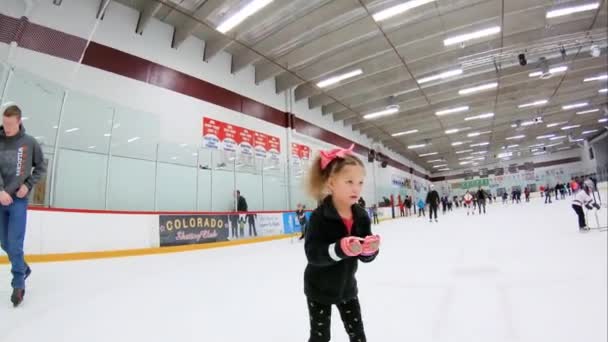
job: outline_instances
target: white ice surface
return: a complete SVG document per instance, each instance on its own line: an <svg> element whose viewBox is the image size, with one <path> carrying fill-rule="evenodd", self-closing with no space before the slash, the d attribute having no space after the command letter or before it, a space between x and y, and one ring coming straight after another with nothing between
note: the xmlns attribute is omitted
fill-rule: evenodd
<svg viewBox="0 0 608 342"><path fill-rule="evenodd" d="M374 263L360 265L358 276L365 326L370 342L434 341L444 342L574 342L607 342L607 232L578 233L576 217L568 200L546 205L536 200L529 204L511 205L489 204L486 216L467 216L465 211L457 209L433 223L418 218L384 222L375 230L383 236L382 252ZM24 304L15 310L10 303L9 270L7 265L0 266L0 342L184 341L229 342L302 342L307 340L308 320L302 282L305 260L302 243L280 240L274 242L184 253L91 261L35 264ZM334 309L331 341L347 342L338 314ZM605 210L600 217L606 223Z"/></svg>

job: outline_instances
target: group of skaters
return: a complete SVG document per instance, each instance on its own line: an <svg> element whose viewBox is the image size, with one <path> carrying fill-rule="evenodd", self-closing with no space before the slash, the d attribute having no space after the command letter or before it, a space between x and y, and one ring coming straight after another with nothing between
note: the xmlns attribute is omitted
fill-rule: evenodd
<svg viewBox="0 0 608 342"><path fill-rule="evenodd" d="M545 197L545 204L552 203L552 196L554 193L556 202L561 196L562 200L566 198L566 195L571 196L577 192L578 190L582 188L584 182L580 177L576 177L565 183L557 183L553 188L547 184L546 186L541 186L540 189L541 197Z"/></svg>

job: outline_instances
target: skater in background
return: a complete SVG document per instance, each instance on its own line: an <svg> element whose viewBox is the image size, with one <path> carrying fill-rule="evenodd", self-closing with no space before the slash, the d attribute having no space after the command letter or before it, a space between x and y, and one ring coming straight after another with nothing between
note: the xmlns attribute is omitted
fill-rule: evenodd
<svg viewBox="0 0 608 342"><path fill-rule="evenodd" d="M418 217L422 216L425 217L425 202L420 198L417 203L418 209Z"/></svg>
<svg viewBox="0 0 608 342"><path fill-rule="evenodd" d="M301 228L301 235L299 239L299 240L303 240L305 238L306 232L306 225L307 221L305 213L305 206L299 203L298 202L296 213L295 213Z"/></svg>
<svg viewBox="0 0 608 342"><path fill-rule="evenodd" d="M467 214L468 216L471 210L471 206L473 201L473 197L469 191L467 191L463 198L464 205L467 209ZM474 208L472 212L474 216L475 211Z"/></svg>
<svg viewBox="0 0 608 342"><path fill-rule="evenodd" d="M575 195L572 203L572 207L576 213L578 217L579 231L585 231L589 230L586 223L585 216L583 208L584 207L590 210L594 207L598 210L600 209L600 205L596 203L590 195L594 188L593 184L590 180L586 180L583 184L582 190L578 191Z"/></svg>
<svg viewBox="0 0 608 342"><path fill-rule="evenodd" d="M479 211L480 216L482 212L482 207L483 209L483 214L486 214L486 198L487 196L484 190L480 187L479 188L477 192L477 199Z"/></svg>
<svg viewBox="0 0 608 342"><path fill-rule="evenodd" d="M10 300L15 307L22 303L26 290L26 280L31 273L31 269L25 260L23 247L26 231L26 223L28 204L28 195L47 170L46 164L42 150L36 139L25 133L25 129L22 124L22 111L17 105L9 105L3 110L2 119L2 125L0 129L0 163L0 212L2 219L0 223L0 246L6 253L11 265L12 280L11 285L13 289Z"/></svg>
<svg viewBox="0 0 608 342"><path fill-rule="evenodd" d="M551 198L551 189L548 184L545 188L544 192L545 194L545 204L550 203L552 203Z"/></svg>
<svg viewBox="0 0 608 342"><path fill-rule="evenodd" d="M405 205L404 200L403 202L400 195L399 197L399 205L400 217L402 217L406 216L405 209Z"/></svg>
<svg viewBox="0 0 608 342"><path fill-rule="evenodd" d="M562 182L560 185L560 193L562 201L564 198L565 200L566 194L566 188L564 184Z"/></svg>
<svg viewBox="0 0 608 342"><path fill-rule="evenodd" d="M322 203L312 214L305 240L305 252L308 262L304 274L304 288L307 299L310 325L310 333L309 342L327 342L331 340L330 332L332 305L336 305L351 341L366 341L355 275L359 261L366 263L372 262L379 253L380 237L372 234L370 221L367 212L357 204L365 179L365 165L352 153L352 146L348 149L336 149L328 151L322 151L312 164L309 181L309 191L314 198L322 199Z"/></svg>
<svg viewBox="0 0 608 342"><path fill-rule="evenodd" d="M473 209L474 211L477 210L477 203L478 199L477 198L477 194L475 193L471 193L472 197L473 205Z"/></svg>
<svg viewBox="0 0 608 342"><path fill-rule="evenodd" d="M524 190L525 200L527 202L529 202L530 198L530 189L527 187L526 186Z"/></svg>
<svg viewBox="0 0 608 342"><path fill-rule="evenodd" d="M257 236L257 232L255 223L257 223L255 221L257 217L257 214L253 213L247 215L248 226L249 230L249 236Z"/></svg>
<svg viewBox="0 0 608 342"><path fill-rule="evenodd" d="M378 206L379 205L375 204L372 206L372 210L373 224L379 224L378 211Z"/></svg>
<svg viewBox="0 0 608 342"><path fill-rule="evenodd" d="M453 207L453 202L451 198L451 197L446 196L448 208L448 211L452 211Z"/></svg>
<svg viewBox="0 0 608 342"><path fill-rule="evenodd" d="M406 196L405 201L406 217L412 215L411 213L412 201L411 196L407 195L409 196Z"/></svg>
<svg viewBox="0 0 608 342"><path fill-rule="evenodd" d="M448 204L447 196L443 196L441 199L442 209L442 214L445 214L447 210L447 202Z"/></svg>
<svg viewBox="0 0 608 342"><path fill-rule="evenodd" d="M508 195L506 191L505 190L502 194L502 202L503 204L507 204L508 202Z"/></svg>
<svg viewBox="0 0 608 342"><path fill-rule="evenodd" d="M238 220L238 224L240 236L243 237L245 236L245 232L244 234L245 229L246 219L246 215L239 215Z"/></svg>
<svg viewBox="0 0 608 342"><path fill-rule="evenodd" d="M555 194L555 200L557 201L559 198L558 197L560 185L558 182L555 186L554 190Z"/></svg>
<svg viewBox="0 0 608 342"><path fill-rule="evenodd" d="M572 194L571 187L571 182L567 182L566 184L568 195L569 196L573 195Z"/></svg>
<svg viewBox="0 0 608 342"><path fill-rule="evenodd" d="M426 202L429 206L429 222L432 222L433 218L433 214L436 222L438 222L437 213L438 208L441 201L438 192L434 189L434 185L431 184L430 187L431 191L427 194Z"/></svg>

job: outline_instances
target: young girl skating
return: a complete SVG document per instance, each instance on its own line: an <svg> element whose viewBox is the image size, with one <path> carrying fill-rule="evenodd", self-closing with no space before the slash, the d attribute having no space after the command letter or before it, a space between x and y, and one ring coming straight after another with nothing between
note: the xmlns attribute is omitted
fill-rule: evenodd
<svg viewBox="0 0 608 342"><path fill-rule="evenodd" d="M467 191L463 198L464 202L464 204L467 208L467 215L469 215L469 211L471 210L471 205L473 201L473 197L469 191ZM473 207L472 213L473 215L475 214L475 210Z"/></svg>
<svg viewBox="0 0 608 342"><path fill-rule="evenodd" d="M309 178L309 190L314 197L321 200L321 204L311 215L305 240L305 250L308 262L304 276L305 293L307 298L310 322L310 333L309 342L330 342L331 307L336 304L351 342L366 342L359 301L357 283L355 277L359 260L366 263L373 261L379 253L380 237L372 234L370 219L365 210L356 204L361 194L365 176L364 164L352 153L352 146L348 149L338 149L320 152L320 156L315 159L311 168Z"/></svg>

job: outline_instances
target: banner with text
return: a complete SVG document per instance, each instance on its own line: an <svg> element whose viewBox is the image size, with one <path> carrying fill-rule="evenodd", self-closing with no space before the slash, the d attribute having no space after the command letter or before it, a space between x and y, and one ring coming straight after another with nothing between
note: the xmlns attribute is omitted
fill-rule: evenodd
<svg viewBox="0 0 608 342"><path fill-rule="evenodd" d="M280 153L280 139L270 135L245 128L209 118L204 117L202 125L203 147L213 149L221 149L228 152L237 152L241 155L248 156L254 156L263 159L269 156L274 160L278 160Z"/></svg>
<svg viewBox="0 0 608 342"><path fill-rule="evenodd" d="M193 215L159 215L159 223L160 247L193 244L197 244L224 241L228 241L229 227L229 220L227 215L203 214L197 214Z"/></svg>
<svg viewBox="0 0 608 342"><path fill-rule="evenodd" d="M299 220L295 212L286 212L282 214L283 216L283 222L284 234L290 234L302 232L302 228ZM306 222L308 222L312 213L313 212L305 212Z"/></svg>

